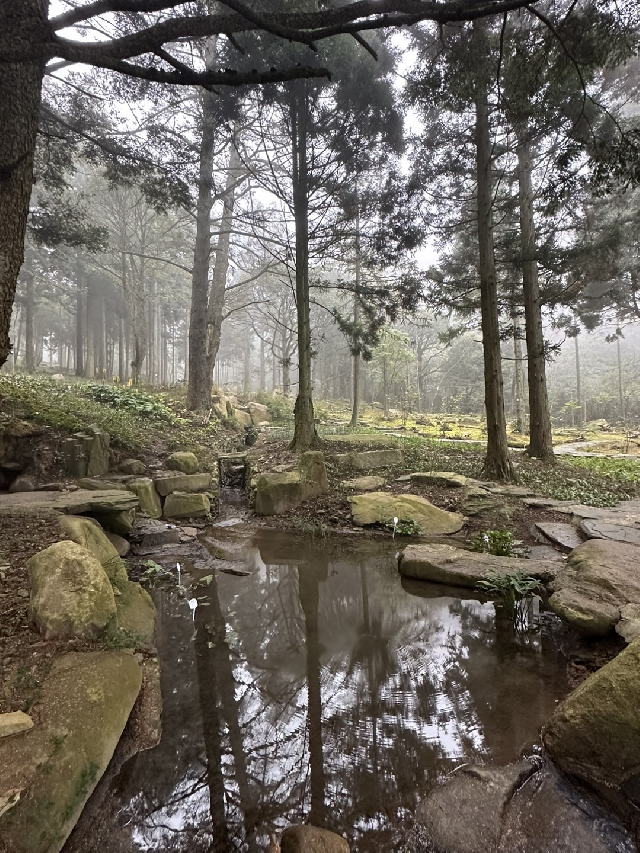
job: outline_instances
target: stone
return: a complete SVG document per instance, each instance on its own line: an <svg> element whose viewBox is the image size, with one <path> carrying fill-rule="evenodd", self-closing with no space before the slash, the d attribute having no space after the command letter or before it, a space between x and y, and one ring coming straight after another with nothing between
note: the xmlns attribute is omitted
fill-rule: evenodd
<svg viewBox="0 0 640 853"><path fill-rule="evenodd" d="M173 492L167 496L164 506L164 516L170 518L178 518L185 517L192 518L205 516L210 513L210 502L208 497L203 494L180 492Z"/></svg>
<svg viewBox="0 0 640 853"><path fill-rule="evenodd" d="M289 472L278 473L266 472L257 477L255 511L258 516L282 515L298 506L303 500L303 489L298 470Z"/></svg>
<svg viewBox="0 0 640 853"><path fill-rule="evenodd" d="M416 820L425 827L427 837L438 853L496 853L502 830L502 816L516 791L535 770L535 766L526 760L503 767L481 766L465 766L451 775L417 806Z"/></svg>
<svg viewBox="0 0 640 853"><path fill-rule="evenodd" d="M132 459L126 459L121 462L118 469L125 474L136 475L142 475L147 471L146 466L141 460L130 458Z"/></svg>
<svg viewBox="0 0 640 853"><path fill-rule="evenodd" d="M18 734L30 730L34 725L31 717L27 714L21 711L16 711L7 713L0 714L0 738Z"/></svg>
<svg viewBox="0 0 640 853"><path fill-rule="evenodd" d="M558 707L543 730L543 744L552 760L564 771L591 785L599 785L626 793L636 806L640 805L640 708L640 640L635 640L611 661L583 681Z"/></svg>
<svg viewBox="0 0 640 853"><path fill-rule="evenodd" d="M572 524L567 524L548 522L536 522L535 526L543 535L547 539L556 545L565 552L569 552L581 545L583 541Z"/></svg>
<svg viewBox="0 0 640 853"><path fill-rule="evenodd" d="M377 450L357 452L356 451L346 454L339 454L334 457L334 460L339 467L348 467L358 470L365 470L402 465L404 460L402 452L398 449L390 449L386 450Z"/></svg>
<svg viewBox="0 0 640 853"><path fill-rule="evenodd" d="M119 554L100 526L94 519L80 516L61 516L59 523L61 532L69 539L91 552L99 561L113 585L122 584L128 580L127 574Z"/></svg>
<svg viewBox="0 0 640 853"><path fill-rule="evenodd" d="M163 498L176 491L185 492L197 492L205 490L210 487L212 479L210 473L200 473L196 474L178 474L154 477L154 484L157 491Z"/></svg>
<svg viewBox="0 0 640 853"><path fill-rule="evenodd" d="M628 644L640 637L640 604L627 604L620 608L620 620L615 627L616 631Z"/></svg>
<svg viewBox="0 0 640 853"><path fill-rule="evenodd" d="M181 533L179 528L155 521L149 520L145 520L141 524L137 524L135 532L140 541L136 548L136 552L146 552L161 548L166 545L180 543Z"/></svg>
<svg viewBox="0 0 640 853"><path fill-rule="evenodd" d="M74 491L56 492L28 492L11 495L0 495L0 509L7 507L13 510L23 507L30 510L55 510L65 513L78 514L86 514L118 512L135 508L138 504L138 500L131 492L118 490L95 491L78 489Z"/></svg>
<svg viewBox="0 0 640 853"><path fill-rule="evenodd" d="M160 498L153 481L151 478L146 477L144 478L137 478L128 482L127 488L137 496L139 500L139 510L150 518L156 519L162 517L162 504Z"/></svg>
<svg viewBox="0 0 640 853"><path fill-rule="evenodd" d="M69 475L75 478L81 478L86 476L87 470L87 463L84 443L77 439L69 438L64 440L62 446L65 463L65 472Z"/></svg>
<svg viewBox="0 0 640 853"><path fill-rule="evenodd" d="M348 499L351 504L353 522L361 526L378 523L384 524L395 517L404 521L412 521L419 525L422 534L431 536L455 533L463 527L464 519L460 514L448 512L438 508L421 496L388 494L383 492L373 492L363 495L352 496Z"/></svg>
<svg viewBox="0 0 640 853"><path fill-rule="evenodd" d="M468 516L477 516L481 518L492 518L497 517L508 520L510 516L509 510L504 502L499 495L492 494L485 489L472 486L466 490L465 496L460 508L461 512Z"/></svg>
<svg viewBox="0 0 640 853"><path fill-rule="evenodd" d="M254 426L256 426L262 423L271 421L271 417L267 406L256 402L248 402L247 408Z"/></svg>
<svg viewBox="0 0 640 853"><path fill-rule="evenodd" d="M199 468L198 459L194 453L186 451L178 451L173 453L167 458L166 465L167 469L178 471L188 475L197 473Z"/></svg>
<svg viewBox="0 0 640 853"><path fill-rule="evenodd" d="M343 481L340 485L344 490L363 492L380 490L386 483L385 478L373 475L363 476L348 480Z"/></svg>
<svg viewBox="0 0 640 853"><path fill-rule="evenodd" d="M30 618L45 639L76 637L86 639L95 639L103 635L106 629L115 622L116 607L113 589L105 571L97 558L87 549L71 541L61 541L50 546L33 557L27 563L31 580Z"/></svg>
<svg viewBox="0 0 640 853"><path fill-rule="evenodd" d="M75 434L75 439L79 440L83 445L86 464L86 476L91 477L97 477L107 472L109 468L109 451L110 437L108 433L100 429L97 424L92 424L83 432Z"/></svg>
<svg viewBox="0 0 640 853"><path fill-rule="evenodd" d="M580 530L590 539L607 539L619 542L624 542L638 546L640 543L640 530L639 528L597 519L583 519L580 523Z"/></svg>
<svg viewBox="0 0 640 853"><path fill-rule="evenodd" d="M299 462L298 468L304 499L328 493L329 487L324 461L323 453L319 451L308 451L301 454Z"/></svg>
<svg viewBox="0 0 640 853"><path fill-rule="evenodd" d="M339 835L328 830L306 825L290 826L283 832L280 844L281 853L349 853L349 846L346 840Z"/></svg>
<svg viewBox="0 0 640 853"><path fill-rule="evenodd" d="M558 570L552 586L553 592L549 600L550 607L558 616L583 633L594 636L603 636L613 631L621 617L621 608L628 604L640 604L640 550L638 546L601 539L591 539L572 551L565 565Z"/></svg>
<svg viewBox="0 0 640 853"><path fill-rule="evenodd" d="M93 515L103 528L126 538L131 532L133 528L134 516L134 509L115 512L94 512Z"/></svg>
<svg viewBox="0 0 640 853"><path fill-rule="evenodd" d="M252 420L251 416L248 411L243 410L236 407L233 411L233 417L237 424L242 427L248 427L252 426Z"/></svg>
<svg viewBox="0 0 640 853"><path fill-rule="evenodd" d="M548 762L524 782L515 792L508 806L497 851L503 853L574 853L634 853L636 847L626 830L611 814L593 800L570 786Z"/></svg>
<svg viewBox="0 0 640 853"><path fill-rule="evenodd" d="M122 651L98 651L68 654L56 659L44 684L39 704L38 725L19 737L0 740L0 801L9 800L0 819L0 837L8 849L20 853L59 853L87 801L105 771L117 745L141 687L142 670L132 655Z"/></svg>
<svg viewBox="0 0 640 853"><path fill-rule="evenodd" d="M20 492L33 492L35 489L35 482L29 475L20 475L10 483L8 491L12 494Z"/></svg>
<svg viewBox="0 0 640 853"><path fill-rule="evenodd" d="M152 645L154 641L156 618L156 609L149 593L137 583L129 581L116 600L118 629L124 630L136 637L143 643L147 645Z"/></svg>
<svg viewBox="0 0 640 853"><path fill-rule="evenodd" d="M493 494L510 497L526 498L535 494L529 487L511 484L495 484L491 483L484 487Z"/></svg>
<svg viewBox="0 0 640 853"><path fill-rule="evenodd" d="M410 478L411 482L416 484L440 486L452 488L457 488L465 486L467 482L467 477L453 472L431 471L429 472L417 472L411 473Z"/></svg>
<svg viewBox="0 0 640 853"><path fill-rule="evenodd" d="M80 489L86 489L94 491L105 490L125 490L126 487L123 483L97 478L84 477L77 480L77 484Z"/></svg>
<svg viewBox="0 0 640 853"><path fill-rule="evenodd" d="M127 540L117 534L106 531L105 535L114 547L119 556L122 558L126 557L130 550L131 546Z"/></svg>
<svg viewBox="0 0 640 853"><path fill-rule="evenodd" d="M457 586L476 588L478 582L494 572L509 574L520 572L545 582L551 579L561 566L556 562L507 557L469 551L444 544L408 545L399 556L399 571L405 577Z"/></svg>

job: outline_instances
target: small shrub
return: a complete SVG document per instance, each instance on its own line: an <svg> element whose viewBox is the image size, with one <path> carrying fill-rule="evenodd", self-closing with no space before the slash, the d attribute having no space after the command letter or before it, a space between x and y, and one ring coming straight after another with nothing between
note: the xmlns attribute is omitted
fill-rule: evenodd
<svg viewBox="0 0 640 853"><path fill-rule="evenodd" d="M538 580L521 571L510 573L492 571L485 578L477 583L477 587L491 597L495 599L496 605L506 617L513 621L517 630L525 627L526 622L524 606L539 589L540 585Z"/></svg>
<svg viewBox="0 0 640 853"><path fill-rule="evenodd" d="M503 529L489 530L480 533L469 541L470 549L475 552L487 553L497 556L501 556L512 557L516 556L513 536L510 531Z"/></svg>
<svg viewBox="0 0 640 853"><path fill-rule="evenodd" d="M419 535L422 533L422 529L419 524L412 519L399 519L396 524L392 518L383 523L385 527L391 530L395 530L395 533L402 536L408 536Z"/></svg>

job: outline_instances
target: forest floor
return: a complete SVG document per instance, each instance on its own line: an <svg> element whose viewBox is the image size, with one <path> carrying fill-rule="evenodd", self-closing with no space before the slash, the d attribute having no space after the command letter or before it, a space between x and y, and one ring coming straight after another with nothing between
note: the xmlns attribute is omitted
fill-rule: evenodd
<svg viewBox="0 0 640 853"><path fill-rule="evenodd" d="M111 434L114 462L131 455L153 465L173 450L194 450L205 470L215 471L217 454L243 449L245 436L237 427L185 411L183 388L161 394L97 383L56 384L45 377L0 376L0 452L7 442L24 439L36 447L39 483L55 479L63 480L60 440L94 422ZM61 538L54 514L22 513L0 514L0 712L23 709L37 714L37 698L53 658L62 652L96 647L81 641L45 641L28 622L29 589L28 558ZM481 480L484 433L480 419L456 415L404 416L397 412L385 420L378 409L364 408L357 450L381 448L381 433L395 433L405 456L401 467L383 470L388 493L405 493L409 484L397 478L413 471L452 471ZM527 437L512 433L510 437L519 482L538 494L598 506L611 506L638 493L640 463L630 458L559 458L554 466L544 465L521 453ZM333 437L322 442L331 492L306 502L285 518L255 519L254 524L291 529L315 536L338 532L388 538L390 532L382 527L364 532L352 524L347 491L340 486L347 477L374 472L343 472L332 462L333 455L355 449L348 435L348 404L318 404L320 438ZM500 496L508 514L497 520L476 517L468 519L458 538L466 539L497 526L508 529L516 541L530 547L539 543L533 526L536 521L566 521L566 515L526 507L519 498ZM279 397L261 398L270 408L273 420L271 428L262 432L251 452L262 471L298 460L288 449L292 424L292 403ZM628 447L636 438L607 429L600 422L578 430L563 430L555 437L558 443L607 440L609 448ZM411 492L427 498L440 508L455 512L464 498L464 490L411 485Z"/></svg>

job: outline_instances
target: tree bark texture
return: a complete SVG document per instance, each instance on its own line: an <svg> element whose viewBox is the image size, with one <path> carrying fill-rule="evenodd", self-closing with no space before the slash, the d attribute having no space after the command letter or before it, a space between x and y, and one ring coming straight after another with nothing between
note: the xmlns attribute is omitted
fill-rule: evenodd
<svg viewBox="0 0 640 853"><path fill-rule="evenodd" d="M31 62L9 63L1 65L0 82L0 209L0 345L0 367L5 363L11 350L9 332L17 279L24 258L24 239L33 180L33 166L45 61L38 60ZM0 5L0 54L3 50L28 49L35 40L44 39L47 27L49 0L24 0L18 3L5 0Z"/></svg>
<svg viewBox="0 0 640 853"><path fill-rule="evenodd" d="M360 250L360 229L359 200L356 215L355 258L355 291L353 313L354 326L357 326L360 320L361 307L360 302L361 267ZM360 354L352 355L352 412L350 424L351 428L356 428L358 423L359 411L360 387L360 369L361 359Z"/></svg>
<svg viewBox="0 0 640 853"><path fill-rule="evenodd" d="M293 193L295 228L295 269L299 388L294 410L295 426L291 449L301 454L317 444L318 440L315 428L312 395L311 356L311 337L309 291L308 178L307 147L307 122L308 118L307 85L305 81L297 81L292 84L291 116L293 159Z"/></svg>
<svg viewBox="0 0 640 853"><path fill-rule="evenodd" d="M478 220L479 268L481 297L481 319L484 361L485 403L487 422L487 453L484 464L484 475L489 479L503 481L513 481L515 476L508 452L500 342L497 282L495 270L492 211L491 149L488 97L486 86L479 82L476 97L476 153Z"/></svg>
<svg viewBox="0 0 640 853"><path fill-rule="evenodd" d="M517 151L519 170L519 199L522 267L528 373L529 411L529 455L552 463L555 459L552 442L551 425L546 378L545 347L543 333L541 302L536 254L536 236L534 218L534 204L531 174L531 150L527 129L521 127L516 130L518 140Z"/></svg>
<svg viewBox="0 0 640 853"><path fill-rule="evenodd" d="M204 90L201 95L202 111L202 135L201 139L196 216L196 236L192 274L192 287L189 329L189 346L187 407L192 410L206 410L210 405L211 379L208 374L207 353L207 321L209 290L209 271L211 247L211 211L213 203L213 181L214 149L216 125L215 102L216 95ZM217 41L212 38L208 53L209 64L215 54Z"/></svg>
<svg viewBox="0 0 640 853"><path fill-rule="evenodd" d="M222 214L216 250L212 282L208 297L206 324L206 353L208 386L207 397L210 395L216 358L219 349L224 312L227 276L229 265L229 250L235 202L235 190L239 175L240 161L234 138L231 139L230 151Z"/></svg>

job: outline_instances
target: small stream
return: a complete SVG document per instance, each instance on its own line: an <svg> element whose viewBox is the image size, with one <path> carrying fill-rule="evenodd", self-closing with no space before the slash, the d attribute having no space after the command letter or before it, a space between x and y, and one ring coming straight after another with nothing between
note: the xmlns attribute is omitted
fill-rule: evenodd
<svg viewBox="0 0 640 853"><path fill-rule="evenodd" d="M305 820L347 834L354 852L394 851L417 803L441 777L463 762L511 762L537 742L541 726L567 691L566 663L553 642L554 621L542 621L539 633L520 639L495 620L493 604L459 597L461 591L401 580L396 568L396 541L338 537L324 541L275 531L259 531L230 519L201 536L216 559L231 559L252 573L242 578L214 570L197 593L199 602L193 622L187 602L173 591L155 591L163 688L163 737L158 747L138 754L123 766L104 805L100 823L104 838L74 838L73 851L108 850L112 853L159 851L224 853L265 850L271 832Z"/></svg>

